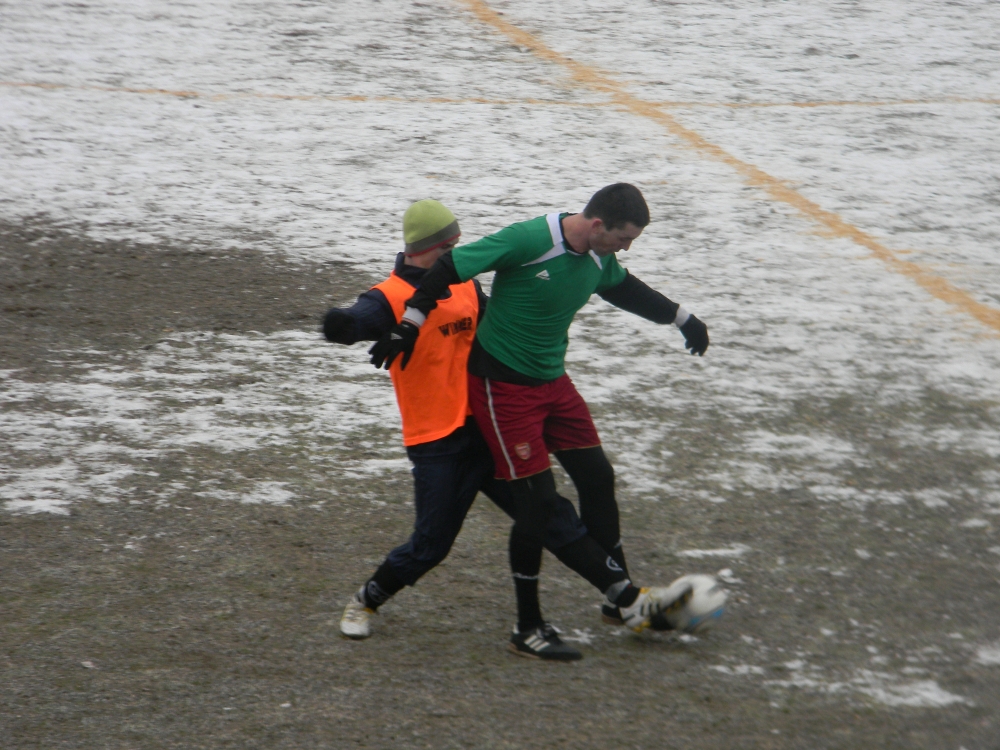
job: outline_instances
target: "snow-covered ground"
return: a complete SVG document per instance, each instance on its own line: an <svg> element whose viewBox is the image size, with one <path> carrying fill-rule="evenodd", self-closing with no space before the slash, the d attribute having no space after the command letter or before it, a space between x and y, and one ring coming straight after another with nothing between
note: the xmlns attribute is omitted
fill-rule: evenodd
<svg viewBox="0 0 1000 750"><path fill-rule="evenodd" d="M654 501L667 492L715 503L730 501L744 489L807 487L819 500L843 503L846 513L874 502L921 503L987 534L1000 511L1000 473L984 473L967 487L933 486L900 493L846 483L836 467L865 464L864 447L823 429L778 433L754 423L795 403L863 393L873 404L904 409L932 389L978 404L986 426L959 431L903 420L895 437L903 446L936 446L1000 460L1000 324L1000 241L1000 4L993 2L625 2L495 2L496 24L479 2L180 2L9 0L0 6L0 219L41 217L91 237L252 248L314 260L347 260L378 273L400 245L399 217L409 201L432 196L454 208L469 239L550 210L578 210L601 185L624 179L644 189L654 221L622 261L639 277L686 305L709 324L714 343L704 360L683 356L680 337L595 302L582 313L572 332L570 367L587 399L604 409L600 426L630 492L622 502ZM61 511L83 499L126 501L131 465L115 458L133 451L165 452L200 443L225 451L260 451L285 441L370 441L380 456L346 467L353 472L397 471L406 464L391 427L397 422L388 382L365 366L360 350L335 350L302 333L265 336L187 335L125 358L118 369L77 367L62 383L26 383L8 369L0 380L4 442L0 494L8 512ZM652 409L680 409L692 393L742 424L709 486L670 476L670 423L638 416L616 419L635 393ZM867 671L821 688L832 693L855 690L889 705L939 706L960 700L922 674L918 681ZM203 384L222 371L259 374L237 401L214 402ZM236 494L198 488L204 501L288 502L290 489L263 483ZM885 247L891 262L802 209L815 205ZM810 688L822 683L804 662L789 662L789 678L772 684ZM658 111L719 149L696 147L654 113ZM948 508L957 495L979 504L970 518ZM48 465L19 468L19 454L47 454ZM74 408L23 411L17 405L41 400ZM981 644L978 663L997 664L995 644ZM774 182L749 179L736 163L754 166ZM791 456L800 468L776 471L773 456ZM530 33L535 41L504 35L503 22ZM804 201L778 197L769 185L780 185ZM163 488L163 502L194 487ZM626 101L606 90L608 77L617 82ZM736 678L757 668L719 667ZM917 284L915 272L948 285Z"/></svg>

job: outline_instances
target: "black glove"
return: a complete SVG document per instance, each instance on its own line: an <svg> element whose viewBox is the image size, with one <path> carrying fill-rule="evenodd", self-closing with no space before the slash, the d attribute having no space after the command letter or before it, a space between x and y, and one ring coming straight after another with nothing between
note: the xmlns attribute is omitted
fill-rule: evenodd
<svg viewBox="0 0 1000 750"><path fill-rule="evenodd" d="M389 369L396 357L402 354L401 369L405 369L412 355L419 333L419 327L407 321L402 321L394 326L377 341L369 350L371 357L370 362L377 368Z"/></svg>
<svg viewBox="0 0 1000 750"><path fill-rule="evenodd" d="M709 346L709 337L707 331L707 326L694 315L689 315L688 320L679 328L685 339L685 346L692 354L703 355Z"/></svg>
<svg viewBox="0 0 1000 750"><path fill-rule="evenodd" d="M340 308L332 308L327 312L323 324L324 337L330 342L346 344L354 344L355 321L353 316Z"/></svg>

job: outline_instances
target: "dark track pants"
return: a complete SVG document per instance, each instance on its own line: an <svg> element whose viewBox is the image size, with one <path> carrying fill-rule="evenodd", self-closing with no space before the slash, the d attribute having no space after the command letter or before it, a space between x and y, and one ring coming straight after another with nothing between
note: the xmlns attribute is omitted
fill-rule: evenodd
<svg viewBox="0 0 1000 750"><path fill-rule="evenodd" d="M399 579L411 586L423 575L445 559L478 492L482 491L509 516L515 517L515 506L507 482L494 479L494 465L489 449L472 418L446 438L406 448L413 465L416 519L413 533L407 542L392 550L386 558ZM586 535L587 531L571 502L560 496L546 528L545 546L552 552Z"/></svg>

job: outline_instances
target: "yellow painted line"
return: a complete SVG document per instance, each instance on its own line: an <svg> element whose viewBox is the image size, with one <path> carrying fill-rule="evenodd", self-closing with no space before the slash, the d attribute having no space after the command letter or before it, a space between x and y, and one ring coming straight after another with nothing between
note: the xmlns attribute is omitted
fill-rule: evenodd
<svg viewBox="0 0 1000 750"><path fill-rule="evenodd" d="M36 88L48 90L65 90L69 89L146 94L155 94L186 98L203 98L198 92L150 88L111 87L88 85L75 85L41 82L0 82L1 86L20 88Z"/></svg>
<svg viewBox="0 0 1000 750"><path fill-rule="evenodd" d="M514 99L502 99L483 97L427 97L419 98L382 95L353 95L287 94L260 92L239 92L211 93L188 90L62 84L46 82L0 82L0 87L19 88L34 88L46 90L81 90L204 99L214 101L241 99L260 99L306 101L418 103L427 104L473 104L515 106L549 106L583 108L618 106L616 102L586 102L532 98ZM701 108L760 108L881 107L949 104L1000 104L1000 99L975 99L946 98L940 99L866 101L742 102L653 101L649 103L662 108L692 109Z"/></svg>
<svg viewBox="0 0 1000 750"><path fill-rule="evenodd" d="M529 49L537 56L566 70L574 82L588 89L606 94L620 108L658 123L679 140L698 152L730 166L743 176L749 184L763 189L774 199L792 206L809 218L823 226L833 236L848 239L868 249L890 269L911 279L935 297L968 314L995 331L1000 333L1000 310L980 303L967 292L911 261L903 260L874 237L849 223L838 215L825 209L757 167L734 156L694 131L682 125L657 104L643 100L625 91L622 83L595 67L581 63L552 49L534 35L508 22L481 0L458 0L480 20L503 34L516 44Z"/></svg>

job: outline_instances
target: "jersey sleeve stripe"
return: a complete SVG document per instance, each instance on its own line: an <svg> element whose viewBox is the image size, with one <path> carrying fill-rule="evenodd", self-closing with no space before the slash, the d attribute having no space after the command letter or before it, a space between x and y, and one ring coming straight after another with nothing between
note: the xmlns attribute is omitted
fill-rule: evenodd
<svg viewBox="0 0 1000 750"><path fill-rule="evenodd" d="M551 213L546 215L546 218L554 247L561 245L564 239L561 231L560 214L558 213Z"/></svg>
<svg viewBox="0 0 1000 750"><path fill-rule="evenodd" d="M522 267L541 263L563 254L567 251L562 246L558 246L552 248L536 259L522 265Z"/></svg>
<svg viewBox="0 0 1000 750"><path fill-rule="evenodd" d="M563 238L558 213L552 213L545 216L547 221L553 245L552 248L548 250L536 259L523 264L522 267L544 262L550 259L558 256L564 254L566 250L563 244Z"/></svg>

